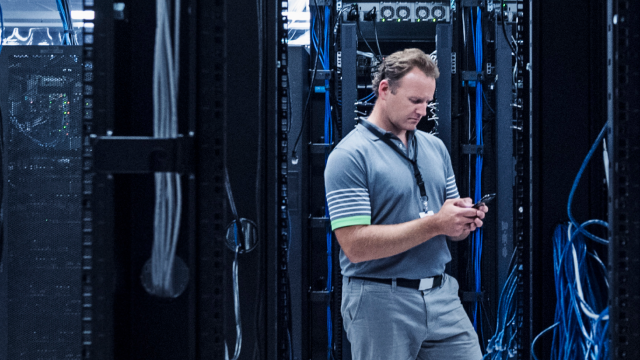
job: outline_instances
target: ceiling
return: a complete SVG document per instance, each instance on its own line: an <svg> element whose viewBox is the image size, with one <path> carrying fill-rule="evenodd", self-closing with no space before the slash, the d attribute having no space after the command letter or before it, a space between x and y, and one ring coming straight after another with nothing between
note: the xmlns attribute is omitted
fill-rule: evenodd
<svg viewBox="0 0 640 360"><path fill-rule="evenodd" d="M61 26L60 17L55 0L0 0L4 17L4 22L6 27L17 26L23 27L40 26ZM83 0L69 0L69 5L72 11L77 10L83 10Z"/></svg>

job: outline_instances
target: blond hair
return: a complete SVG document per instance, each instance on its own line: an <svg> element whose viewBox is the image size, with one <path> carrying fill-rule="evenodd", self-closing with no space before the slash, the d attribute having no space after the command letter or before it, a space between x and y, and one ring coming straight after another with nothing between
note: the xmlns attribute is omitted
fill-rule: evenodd
<svg viewBox="0 0 640 360"><path fill-rule="evenodd" d="M392 93L395 93L399 81L402 77L415 68L419 69L427 76L436 79L440 76L437 65L430 56L419 49L415 48L411 48L396 52L386 57L379 66L376 74L372 82L372 86L376 96L378 96L378 89L381 81L387 79Z"/></svg>

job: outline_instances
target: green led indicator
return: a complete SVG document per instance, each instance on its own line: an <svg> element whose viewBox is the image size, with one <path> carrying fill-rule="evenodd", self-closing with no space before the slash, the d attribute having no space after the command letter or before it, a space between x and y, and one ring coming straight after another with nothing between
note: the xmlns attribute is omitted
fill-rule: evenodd
<svg viewBox="0 0 640 360"><path fill-rule="evenodd" d="M434 18L433 21L434 22L438 21Z"/></svg>
<svg viewBox="0 0 640 360"><path fill-rule="evenodd" d="M383 19L380 21L384 22L387 20Z"/></svg>
<svg viewBox="0 0 640 360"><path fill-rule="evenodd" d="M400 20L402 19L397 19L398 22L402 21Z"/></svg>
<svg viewBox="0 0 640 360"><path fill-rule="evenodd" d="M64 129L66 129L66 126L63 126Z"/></svg>
<svg viewBox="0 0 640 360"><path fill-rule="evenodd" d="M506 4L503 4L503 7L506 7Z"/></svg>
<svg viewBox="0 0 640 360"><path fill-rule="evenodd" d="M420 22L422 20L418 19L417 18L417 22Z"/></svg>

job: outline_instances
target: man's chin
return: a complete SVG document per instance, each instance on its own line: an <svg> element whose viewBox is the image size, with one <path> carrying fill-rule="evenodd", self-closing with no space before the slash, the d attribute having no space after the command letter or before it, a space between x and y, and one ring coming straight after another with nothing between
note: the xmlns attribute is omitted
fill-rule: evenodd
<svg viewBox="0 0 640 360"><path fill-rule="evenodd" d="M416 130L418 123L419 125L420 120L410 120L406 125L405 130L409 131L413 131Z"/></svg>

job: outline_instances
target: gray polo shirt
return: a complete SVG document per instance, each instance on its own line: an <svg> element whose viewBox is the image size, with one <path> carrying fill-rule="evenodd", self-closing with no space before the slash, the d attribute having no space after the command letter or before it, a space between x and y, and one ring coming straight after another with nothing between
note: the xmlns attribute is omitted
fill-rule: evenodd
<svg viewBox="0 0 640 360"><path fill-rule="evenodd" d="M419 188L416 183L411 163L366 128L359 124L337 146L330 154L324 174L327 200L333 230L346 226L378 224L398 224L418 219L422 210ZM341 249L340 260L343 275L382 278L403 278L416 279L434 276L444 272L445 265L452 259L444 235L439 235L405 252L386 258L352 264ZM429 210L437 214L446 199L459 197L449 155L442 141L436 137L421 131L408 132L408 150L398 138L392 135L392 141L411 158L413 158L413 141L417 141L417 162L426 187Z"/></svg>

